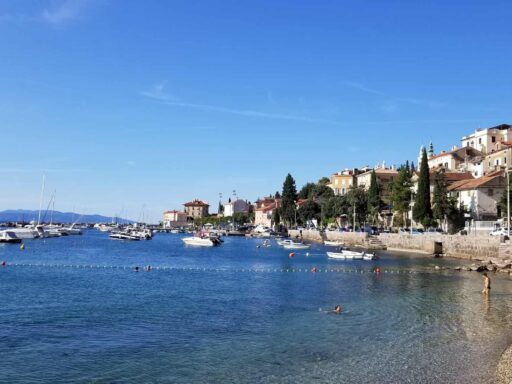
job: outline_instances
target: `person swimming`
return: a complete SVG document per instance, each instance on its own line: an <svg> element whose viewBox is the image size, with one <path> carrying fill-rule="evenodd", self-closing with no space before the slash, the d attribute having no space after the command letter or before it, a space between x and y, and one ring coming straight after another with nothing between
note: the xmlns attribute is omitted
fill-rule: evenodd
<svg viewBox="0 0 512 384"><path fill-rule="evenodd" d="M342 307L340 305L336 305L333 312L336 314L341 314L342 312Z"/></svg>

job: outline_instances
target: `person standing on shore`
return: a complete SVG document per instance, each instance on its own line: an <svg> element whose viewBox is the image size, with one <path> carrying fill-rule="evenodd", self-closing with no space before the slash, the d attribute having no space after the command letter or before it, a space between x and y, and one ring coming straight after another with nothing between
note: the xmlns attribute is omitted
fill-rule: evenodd
<svg viewBox="0 0 512 384"><path fill-rule="evenodd" d="M482 292L483 294L488 295L490 294L491 287L491 283L490 279L487 274L488 273L483 273L484 281L484 288Z"/></svg>

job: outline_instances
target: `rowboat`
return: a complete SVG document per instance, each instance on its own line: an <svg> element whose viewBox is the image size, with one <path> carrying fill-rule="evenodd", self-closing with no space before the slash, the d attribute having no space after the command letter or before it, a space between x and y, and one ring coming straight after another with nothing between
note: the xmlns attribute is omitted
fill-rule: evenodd
<svg viewBox="0 0 512 384"><path fill-rule="evenodd" d="M283 248L289 250L298 250L309 249L310 247L310 245L299 243L291 242L293 243L283 245Z"/></svg>

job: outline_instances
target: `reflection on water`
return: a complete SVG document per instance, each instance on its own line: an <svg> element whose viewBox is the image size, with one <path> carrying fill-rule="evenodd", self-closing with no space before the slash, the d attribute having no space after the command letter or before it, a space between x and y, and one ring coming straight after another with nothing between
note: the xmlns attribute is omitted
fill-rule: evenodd
<svg viewBox="0 0 512 384"><path fill-rule="evenodd" d="M0 270L4 305L0 314L0 381L14 383L41 381L59 383L74 381L139 383L144 382L274 383L347 382L459 382L490 382L500 353L512 340L512 289L509 277L493 275L493 291L489 297L481 295L482 278L476 273L434 272L432 266L441 263L455 265L461 262L383 254L382 259L374 262L340 262L326 259L323 246L314 246L309 257L301 252L291 261L287 252L277 247L256 249L256 240L228 238L222 247L211 249L185 248L177 235L159 235L152 242L124 243L109 241L104 234L93 232L80 237L28 242L25 253L14 247L0 247L0 259L12 262L61 264L140 265L216 268L222 271L156 271L135 273L129 270L22 267L8 267ZM314 265L322 270L343 266L348 269L380 267L387 270L420 270L419 274L330 273L238 272L243 269L300 269L309 271ZM340 316L323 313L340 303L346 311Z"/></svg>

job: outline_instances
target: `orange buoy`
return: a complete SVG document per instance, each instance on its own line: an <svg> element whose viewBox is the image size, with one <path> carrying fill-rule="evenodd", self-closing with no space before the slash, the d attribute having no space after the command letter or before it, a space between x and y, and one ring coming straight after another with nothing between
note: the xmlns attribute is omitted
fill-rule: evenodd
<svg viewBox="0 0 512 384"><path fill-rule="evenodd" d="M289 255L289 258L293 258L295 255L294 251L293 253L292 251Z"/></svg>
<svg viewBox="0 0 512 384"><path fill-rule="evenodd" d="M315 267L314 266L311 270L312 273L314 273L318 272L317 268Z"/></svg>
<svg viewBox="0 0 512 384"><path fill-rule="evenodd" d="M381 269L380 268L376 268L375 271L376 273L380 273L381 271Z"/></svg>

